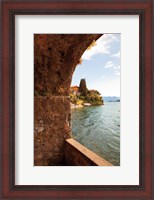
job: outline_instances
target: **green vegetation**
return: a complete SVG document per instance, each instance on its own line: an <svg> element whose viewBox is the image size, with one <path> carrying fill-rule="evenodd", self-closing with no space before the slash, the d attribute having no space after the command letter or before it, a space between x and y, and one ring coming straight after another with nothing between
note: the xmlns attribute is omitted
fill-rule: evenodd
<svg viewBox="0 0 154 200"><path fill-rule="evenodd" d="M103 105L103 102L101 94L96 90L90 90L92 91L88 91L88 93L86 97L86 100L89 102L87 103L91 103L93 105Z"/></svg>
<svg viewBox="0 0 154 200"><path fill-rule="evenodd" d="M102 98L101 94L96 90L88 90L86 85L86 81L85 79L81 79L79 87L77 86L71 87L70 90L70 95L71 103L77 105L102 105L104 104Z"/></svg>

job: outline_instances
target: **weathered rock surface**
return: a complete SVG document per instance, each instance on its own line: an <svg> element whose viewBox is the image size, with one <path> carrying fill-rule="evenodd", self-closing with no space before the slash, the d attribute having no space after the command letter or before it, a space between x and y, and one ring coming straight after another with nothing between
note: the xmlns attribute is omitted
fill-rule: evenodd
<svg viewBox="0 0 154 200"><path fill-rule="evenodd" d="M71 137L71 132L69 123L70 119L70 102L68 98L66 97L35 97L34 110L35 111L34 115L35 115L34 119L35 123L34 132L34 149L35 161L35 165L54 165L60 163L58 162L63 162L64 153L63 148L64 150L64 143L66 139Z"/></svg>
<svg viewBox="0 0 154 200"><path fill-rule="evenodd" d="M35 34L34 39L34 89L35 93L34 102L34 163L35 166L55 165L59 165L59 163L63 162L64 156L64 150L65 140L71 137L70 118L70 100L67 95L68 95L73 73L78 62L82 55L86 49L92 42L92 41L97 39L102 35L96 34Z"/></svg>
<svg viewBox="0 0 154 200"><path fill-rule="evenodd" d="M68 95L69 93L68 89L70 85L72 78L73 73L78 62L84 52L87 48L92 42L92 41L97 39L101 36L98 34L93 35L91 34L39 34L35 34L34 39L34 45L35 43L34 52L34 66L35 74L34 72L35 84L35 91L42 95L45 95L49 93L55 95Z"/></svg>

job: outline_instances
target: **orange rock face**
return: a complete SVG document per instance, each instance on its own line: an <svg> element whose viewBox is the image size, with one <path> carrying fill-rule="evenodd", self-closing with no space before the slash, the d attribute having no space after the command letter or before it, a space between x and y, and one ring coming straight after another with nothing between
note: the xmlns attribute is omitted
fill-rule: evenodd
<svg viewBox="0 0 154 200"><path fill-rule="evenodd" d="M64 148L65 140L71 137L70 118L70 101L67 96L68 96L73 73L82 55L87 48L93 41L98 39L102 35L98 34L35 34L34 37L34 92L35 90L34 104L34 164L43 166L44 165L57 165L63 161L64 157Z"/></svg>

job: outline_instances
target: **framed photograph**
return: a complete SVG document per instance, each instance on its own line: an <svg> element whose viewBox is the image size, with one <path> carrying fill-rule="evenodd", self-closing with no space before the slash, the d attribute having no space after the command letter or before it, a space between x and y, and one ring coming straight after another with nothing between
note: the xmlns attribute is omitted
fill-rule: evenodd
<svg viewBox="0 0 154 200"><path fill-rule="evenodd" d="M152 80L153 70L152 66L153 18L153 1L108 1L49 1L12 1L1 1L2 20L1 29L1 61L1 97L0 108L2 112L1 151L2 199L28 198L45 199L109 199L153 199L153 180L152 157L153 153L152 144L152 116L153 112L152 101L152 94L153 84Z"/></svg>

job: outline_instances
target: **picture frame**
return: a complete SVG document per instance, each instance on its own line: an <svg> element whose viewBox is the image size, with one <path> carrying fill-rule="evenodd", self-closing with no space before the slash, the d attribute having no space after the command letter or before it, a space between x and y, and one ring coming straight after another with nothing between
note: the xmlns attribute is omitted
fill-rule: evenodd
<svg viewBox="0 0 154 200"><path fill-rule="evenodd" d="M94 199L101 198L106 199L110 198L127 199L153 199L153 181L152 157L153 153L152 144L152 117L153 113L152 100L152 94L153 86L152 77L153 73L152 62L153 43L152 36L153 31L152 22L152 18L153 14L152 10L153 6L153 2L144 0L122 2L122 0L118 1L70 1L63 2L61 1L37 1L31 0L27 2L25 1L1 1L2 18L1 47L1 67L1 97L0 108L2 115L1 138L2 154L1 163L2 185L1 198L3 199L7 198L11 199L16 198L39 198L44 199L48 198L53 199ZM140 53L139 57L140 63L140 102L139 106L140 112L140 141L139 156L140 160L139 175L140 178L139 185L107 185L103 186L83 185L53 185L15 185L15 15L52 15L63 15L91 15L139 15L140 23Z"/></svg>

